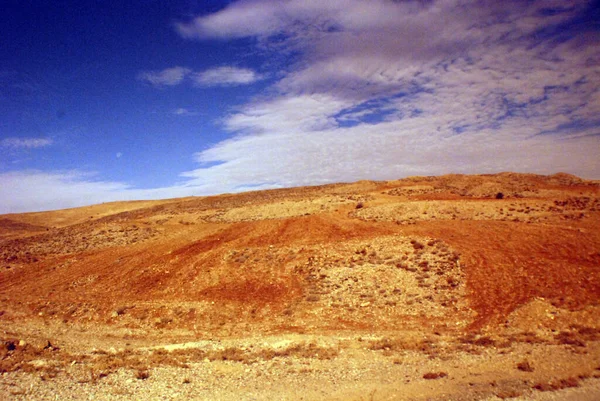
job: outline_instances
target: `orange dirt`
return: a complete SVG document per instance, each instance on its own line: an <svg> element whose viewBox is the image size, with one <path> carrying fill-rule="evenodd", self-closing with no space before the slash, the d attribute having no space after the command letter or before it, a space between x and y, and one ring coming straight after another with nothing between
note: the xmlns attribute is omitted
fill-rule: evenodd
<svg viewBox="0 0 600 401"><path fill-rule="evenodd" d="M466 275L470 306L479 313L472 327L480 327L487 323L499 323L518 307L537 297L548 299L554 305L571 309L578 309L598 302L600 291L600 230L588 222L579 224L577 228L558 225L533 225L502 222L485 222L461 221L450 225L438 222L415 226L405 232L412 234L433 236L442 239L461 252L463 265Z"/></svg>

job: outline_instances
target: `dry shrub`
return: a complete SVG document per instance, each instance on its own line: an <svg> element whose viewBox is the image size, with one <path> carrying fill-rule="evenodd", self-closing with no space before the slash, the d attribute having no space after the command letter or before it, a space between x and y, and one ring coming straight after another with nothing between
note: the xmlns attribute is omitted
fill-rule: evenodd
<svg viewBox="0 0 600 401"><path fill-rule="evenodd" d="M459 341L465 344L469 344L482 347L495 346L497 342L492 338L488 336L484 336L480 337L473 333L471 333L459 339Z"/></svg>
<svg viewBox="0 0 600 401"><path fill-rule="evenodd" d="M306 296L306 301L309 302L318 302L320 299L321 298L317 295L313 294Z"/></svg>
<svg viewBox="0 0 600 401"><path fill-rule="evenodd" d="M591 341L595 341L600 340L600 329L598 328L578 325L575 325L571 326L572 329L577 331L580 337L584 340Z"/></svg>
<svg viewBox="0 0 600 401"><path fill-rule="evenodd" d="M395 339L384 338L377 340L371 340L367 348L374 351L383 350L398 350L405 349L405 344L401 340Z"/></svg>
<svg viewBox="0 0 600 401"><path fill-rule="evenodd" d="M137 376L142 372L147 372L150 367L155 366L165 365L183 368L188 367L179 355L174 355L164 350L157 350L149 353L138 351L125 350L121 352L108 354L108 353L101 351L96 352L92 357L84 356L80 357L80 362L83 362L89 369L92 383L100 379L116 372L120 369L127 369L136 371L136 378L143 379Z"/></svg>
<svg viewBox="0 0 600 401"><path fill-rule="evenodd" d="M60 350L56 347L49 345L35 347L29 344L19 345L18 340L6 340L0 343L0 373L8 372L21 371L32 373L39 373L43 379L49 379L54 377L74 361L80 364L89 375L83 382L95 382L121 369L132 369L137 379L144 380L149 377L148 371L151 367L165 365L183 368L189 367L188 362L209 360L210 361L230 361L250 364L258 361L289 357L304 358L331 359L337 356L340 351L335 347L323 347L313 343L298 343L282 349L266 349L251 351L236 347L231 347L215 350L192 349L178 350L170 352L162 349L151 351L135 351L127 350L119 352L110 353L100 350L87 355L73 355Z"/></svg>
<svg viewBox="0 0 600 401"><path fill-rule="evenodd" d="M411 240L410 242L414 249L416 250L420 250L424 248L425 246L420 242L416 240Z"/></svg>
<svg viewBox="0 0 600 401"><path fill-rule="evenodd" d="M485 336L480 338L479 338L473 342L473 345L485 347L490 346L494 346L496 343L497 342L493 339L487 336Z"/></svg>
<svg viewBox="0 0 600 401"><path fill-rule="evenodd" d="M25 344L21 345L18 340L12 339L8 339L0 342L0 373L8 372L23 371L31 373L36 372L41 372L43 377L49 376L54 377L58 372L58 366L71 358L68 354L61 352L59 348L53 345L48 341L46 345L37 345ZM32 362L37 360L52 361L52 363L47 363L37 364Z"/></svg>
<svg viewBox="0 0 600 401"><path fill-rule="evenodd" d="M525 360L517 364L517 369L526 372L533 372L534 370L529 361Z"/></svg>
<svg viewBox="0 0 600 401"><path fill-rule="evenodd" d="M291 346L281 350L274 350L266 349L257 353L257 356L263 359L271 359L277 357L287 357L308 358L327 359L331 359L338 355L339 351L335 348L329 348L318 346L317 344L310 342L312 343L300 343L292 345Z"/></svg>
<svg viewBox="0 0 600 401"><path fill-rule="evenodd" d="M540 391L554 391L566 388L571 388L579 386L579 379L576 377L570 377L565 379L555 380L547 382L541 382L537 383L532 387Z"/></svg>
<svg viewBox="0 0 600 401"><path fill-rule="evenodd" d="M580 347L584 347L587 345L578 337L579 336L575 333L564 331L562 331L554 336L554 340L559 344L566 345L570 345Z"/></svg>
<svg viewBox="0 0 600 401"><path fill-rule="evenodd" d="M214 351L209 353L208 357L211 361L216 360L249 363L254 360L248 357L250 356L240 348L232 347L228 347L222 350Z"/></svg>
<svg viewBox="0 0 600 401"><path fill-rule="evenodd" d="M119 315L124 315L128 309L131 309L131 307L123 305L121 305L116 308L114 312L115 314L121 316Z"/></svg>
<svg viewBox="0 0 600 401"><path fill-rule="evenodd" d="M277 349L267 348L256 351L248 351L240 348L230 347L224 349L207 351L200 349L173 351L174 357L189 362L202 360L215 361L230 361L251 364L258 362L260 360L270 360L276 358L292 357L301 358L331 359L337 356L339 352L337 348L321 347L314 343L308 343L301 342L282 349Z"/></svg>
<svg viewBox="0 0 600 401"><path fill-rule="evenodd" d="M514 389L509 389L507 390L502 390L496 393L496 396L501 399L505 399L512 398L520 397L523 393L519 391Z"/></svg>
<svg viewBox="0 0 600 401"><path fill-rule="evenodd" d="M428 372L423 375L423 378L427 380L431 380L436 379L443 378L448 376L446 372Z"/></svg>
<svg viewBox="0 0 600 401"><path fill-rule="evenodd" d="M542 344L548 342L543 339L539 337L533 332L526 331L519 333L510 336L506 339L510 342L516 342L532 344Z"/></svg>
<svg viewBox="0 0 600 401"><path fill-rule="evenodd" d="M451 287L454 288L458 286L459 284L458 280L455 278L451 276L447 276L446 279L447 284Z"/></svg>
<svg viewBox="0 0 600 401"><path fill-rule="evenodd" d="M376 340L371 340L367 346L368 349L375 351L384 351L384 355L389 356L393 354L388 351L393 351L397 352L402 351L418 351L433 357L438 356L436 346L430 339L399 339L383 338Z"/></svg>
<svg viewBox="0 0 600 401"><path fill-rule="evenodd" d="M149 378L150 376L149 372L146 370L137 370L135 376L136 379L141 380L145 380Z"/></svg>

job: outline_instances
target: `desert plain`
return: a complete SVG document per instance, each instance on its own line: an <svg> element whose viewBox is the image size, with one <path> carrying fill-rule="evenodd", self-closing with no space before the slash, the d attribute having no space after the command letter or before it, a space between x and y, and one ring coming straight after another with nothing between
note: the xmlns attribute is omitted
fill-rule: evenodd
<svg viewBox="0 0 600 401"><path fill-rule="evenodd" d="M0 215L0 398L7 400L83 399L106 400L576 400L600 400L600 183L562 173L551 175L501 173L492 175L413 177L392 181L370 181L154 201L117 202L57 211Z"/></svg>

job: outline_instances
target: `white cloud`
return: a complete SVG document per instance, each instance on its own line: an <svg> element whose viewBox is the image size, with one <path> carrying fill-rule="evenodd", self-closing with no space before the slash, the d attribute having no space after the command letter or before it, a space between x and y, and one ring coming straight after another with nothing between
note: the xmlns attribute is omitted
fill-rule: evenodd
<svg viewBox="0 0 600 401"><path fill-rule="evenodd" d="M207 189L202 185L190 186L179 184L168 187L149 189L135 189L126 183L96 180L97 175L78 171L65 171L45 172L34 170L0 173L0 214L61 209L96 204L104 202L149 199L163 199L173 197L181 197L208 194Z"/></svg>
<svg viewBox="0 0 600 401"><path fill-rule="evenodd" d="M13 149L29 149L45 147L49 146L53 144L53 140L48 138L24 138L10 137L4 139L0 141L0 147L8 148Z"/></svg>
<svg viewBox="0 0 600 401"><path fill-rule="evenodd" d="M185 79L189 78L198 86L226 86L247 85L263 79L263 76L251 69L228 66L217 67L198 72L194 72L189 68L177 66L176 67L168 68L161 71L145 71L138 74L138 79L146 82L156 87L173 86L181 84ZM185 109L176 109L180 111Z"/></svg>
<svg viewBox="0 0 600 401"><path fill-rule="evenodd" d="M20 171L16 172L0 173L0 213L11 213L73 207L112 200L116 200L118 193L126 189L126 185L118 183L85 180L92 178L87 175L75 172L51 173L36 171Z"/></svg>
<svg viewBox="0 0 600 401"><path fill-rule="evenodd" d="M237 1L220 11L212 14L197 17L190 21L176 24L177 31L185 38L218 38L222 39L255 36L267 36L283 33L300 37L337 30L348 30L355 31L376 29L380 31L386 28L410 24L406 29L417 27L420 21L413 22L422 10L428 8L419 2L394 2L387 0L374 0L367 2L359 0L331 0L326 2L319 0L290 0L277 2L269 0L252 0L248 1ZM437 12L441 14L446 3L452 6L453 2L436 2Z"/></svg>
<svg viewBox="0 0 600 401"><path fill-rule="evenodd" d="M250 133L281 132L281 133L318 131L335 126L333 115L343 108L351 105L351 103L328 95L320 94L293 96L286 97L282 96L270 101L251 103L243 108L238 112L227 117L224 122L225 128L231 131Z"/></svg>
<svg viewBox="0 0 600 401"><path fill-rule="evenodd" d="M202 86L230 86L250 84L262 79L261 75L250 69L227 66L222 66L194 74L192 78L197 85Z"/></svg>
<svg viewBox="0 0 600 401"><path fill-rule="evenodd" d="M187 23L176 23L177 30L182 36L190 38L197 37L214 37L221 38L250 36L260 34L266 32L274 32L282 27L277 14L281 11L281 6L276 2L269 2L261 3L248 1L235 3L222 11L203 17L198 17ZM244 20L246 23L239 23Z"/></svg>
<svg viewBox="0 0 600 401"><path fill-rule="evenodd" d="M189 110L185 108L178 108L174 110L170 113L179 116L195 116L199 114L198 112Z"/></svg>
<svg viewBox="0 0 600 401"><path fill-rule="evenodd" d="M138 79L146 82L152 85L157 87L168 86L174 86L179 84L185 79L187 75L191 73L191 69L179 66L174 66L176 67L167 68L161 71L146 71L142 72L138 75Z"/></svg>
<svg viewBox="0 0 600 401"><path fill-rule="evenodd" d="M236 189L251 185L266 185L271 187L309 185L363 179L394 179L410 175L435 175L453 172L458 173L485 173L515 170L545 174L561 171L568 171L587 177L592 176L600 167L593 137L563 142L558 146L552 138L539 137L516 141L520 133L514 137L494 136L492 131L469 136L450 136L448 131L441 134L425 134L436 130L436 122L423 118L416 118L420 121L397 121L368 126L362 126L318 132L253 135L231 139L197 155L199 162L221 162L213 167L194 170L184 174L189 180L188 185L203 184L220 191L231 192ZM592 161L584 166L577 161L582 159Z"/></svg>

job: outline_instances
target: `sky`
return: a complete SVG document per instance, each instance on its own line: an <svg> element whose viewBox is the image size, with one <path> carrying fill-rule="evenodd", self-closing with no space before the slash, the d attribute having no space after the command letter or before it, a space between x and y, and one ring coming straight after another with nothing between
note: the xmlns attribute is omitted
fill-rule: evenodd
<svg viewBox="0 0 600 401"><path fill-rule="evenodd" d="M481 174L509 171L548 174L566 172L590 179L600 179L600 1L514 0L235 0L175 0L81 1L2 0L0 28L0 213L52 210L111 201L170 198L363 180L392 180L414 175Z"/></svg>

